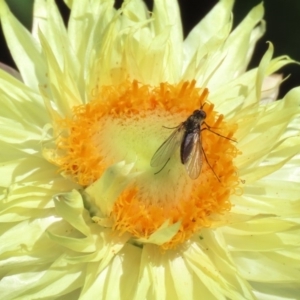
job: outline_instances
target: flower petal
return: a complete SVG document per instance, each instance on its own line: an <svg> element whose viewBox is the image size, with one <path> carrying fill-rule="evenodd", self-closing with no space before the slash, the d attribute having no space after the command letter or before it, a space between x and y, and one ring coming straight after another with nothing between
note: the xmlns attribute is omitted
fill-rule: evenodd
<svg viewBox="0 0 300 300"><path fill-rule="evenodd" d="M45 62L41 53L41 48L37 42L23 26L12 14L9 9L4 0L0 0L0 8L1 22L4 34L11 54L19 70L25 84L30 87L37 92L39 85L47 81L47 70Z"/></svg>
<svg viewBox="0 0 300 300"><path fill-rule="evenodd" d="M90 229L86 224L84 220L87 216L86 217L86 212L83 208L81 202L81 198L80 194L74 190L70 193L58 195L54 198L54 200L58 214L60 215L75 228L87 236L90 234Z"/></svg>
<svg viewBox="0 0 300 300"><path fill-rule="evenodd" d="M169 33L168 43L166 45L168 53L166 58L164 58L169 67L165 69L165 77L160 81L168 81L172 83L179 82L182 68L182 49L183 35L181 22L180 13L177 1L173 0L166 1L156 0L154 2L153 12L154 16L153 26L155 34L159 34L163 32L167 29Z"/></svg>
<svg viewBox="0 0 300 300"><path fill-rule="evenodd" d="M222 0L224 1L219 1L209 13L193 28L187 37L184 41L184 65L183 69L185 70L191 59L199 49L205 47L207 42L216 36L218 36L223 30L223 28L228 26L228 24L231 24L231 12L233 5L233 0ZM218 20L218 22L215 21Z"/></svg>
<svg viewBox="0 0 300 300"><path fill-rule="evenodd" d="M119 195L129 183L135 175L134 173L130 173L132 168L133 168L134 164L125 164L125 162L121 162L112 166L107 170L104 173L99 180L92 184L86 189L86 193L92 198L96 205L100 210L100 216L109 216L112 210L113 205Z"/></svg>
<svg viewBox="0 0 300 300"><path fill-rule="evenodd" d="M22 78L19 72L11 67L5 64L1 63L0 64L0 69L1 69L8 73L17 79L21 81L22 81Z"/></svg>
<svg viewBox="0 0 300 300"><path fill-rule="evenodd" d="M262 86L262 92L261 99L261 103L265 104L270 103L278 99L276 98L278 97L280 84L282 83L283 79L283 78L282 74L273 74L264 79Z"/></svg>
<svg viewBox="0 0 300 300"><path fill-rule="evenodd" d="M252 43L254 42L251 38L252 32L255 27L262 19L264 12L262 4L260 4L252 9L246 17L229 36L222 50L225 57L223 61L218 68L209 81L208 87L213 90L217 87L221 86L226 83L236 78L242 74L245 70L249 61L248 60L248 55L249 47L253 47Z"/></svg>

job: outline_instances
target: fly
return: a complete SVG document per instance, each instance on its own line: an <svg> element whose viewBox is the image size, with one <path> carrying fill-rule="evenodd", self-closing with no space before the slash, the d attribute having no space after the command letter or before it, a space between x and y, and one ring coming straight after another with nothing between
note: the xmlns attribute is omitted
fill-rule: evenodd
<svg viewBox="0 0 300 300"><path fill-rule="evenodd" d="M205 123L206 113L203 109L203 105L199 110L195 110L186 120L176 127L172 134L167 139L156 151L153 156L150 163L151 167L162 167L156 174L162 171L169 161L176 148L180 145L180 156L181 162L185 167L187 172L191 179L197 179L201 172L203 160L203 156L218 180L220 181L218 177L209 163L202 146L201 135L201 131L205 130L209 130L217 135L230 140L232 140L211 130L209 126ZM203 123L207 127L202 128ZM168 129L174 129L173 127Z"/></svg>

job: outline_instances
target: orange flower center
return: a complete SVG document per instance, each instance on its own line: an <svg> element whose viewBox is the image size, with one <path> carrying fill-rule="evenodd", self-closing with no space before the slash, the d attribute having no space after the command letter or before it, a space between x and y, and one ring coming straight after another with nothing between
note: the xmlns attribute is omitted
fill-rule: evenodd
<svg viewBox="0 0 300 300"><path fill-rule="evenodd" d="M224 121L223 116L214 111L214 106L208 100L208 89L195 88L195 81L181 83L174 85L163 83L156 88L133 81L124 83L118 86L102 86L91 103L73 108L73 118L56 121L57 137L55 155L51 161L58 165L61 171L82 186L87 186L99 179L105 170L112 165L122 161L135 163L132 171L138 174L117 198L109 216L113 229L120 233L129 232L136 239L147 239L167 221L171 224L180 223L179 231L168 241L160 246L165 249L174 247L202 228L212 226L214 216L230 210L231 204L229 198L238 188L238 177L233 161L238 153L232 138L238 126ZM200 174L195 180L189 177L187 164L182 164L180 153L184 137L185 128L182 123L198 109L202 109L206 114L205 123L198 122L202 129L199 133L199 139L195 139L199 144L196 152L190 155L198 155L193 163L201 165ZM163 166L152 168L150 162L154 154L161 144L173 133L178 135L169 156ZM180 134L174 131L181 123ZM197 160L202 160L202 166Z"/></svg>

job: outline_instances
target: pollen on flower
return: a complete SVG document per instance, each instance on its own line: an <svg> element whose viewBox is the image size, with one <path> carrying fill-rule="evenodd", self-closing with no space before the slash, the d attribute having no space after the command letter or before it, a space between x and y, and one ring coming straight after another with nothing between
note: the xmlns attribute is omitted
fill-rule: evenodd
<svg viewBox="0 0 300 300"><path fill-rule="evenodd" d="M176 84L162 83L157 87L142 84L136 81L127 81L117 86L104 86L99 89L90 103L73 108L73 119L56 120L57 137L55 154L52 161L60 167L60 171L82 186L87 186L99 179L108 167L121 161L135 162L135 169L139 174L115 201L110 217L113 222L113 229L121 233L128 232L135 238L147 238L156 231L168 220L171 225L180 221L180 229L171 240L160 246L165 249L174 247L187 239L194 233L202 228L212 226L212 217L230 210L231 206L229 198L237 189L239 180L233 161L238 152L232 139L237 128L236 124L225 122L224 117L216 112L213 105L208 100L208 89L195 88L195 81ZM187 119L194 111L202 106L207 116L205 120L211 130L202 130L201 135L203 152L202 157L203 162L200 175L195 181L190 178L180 160L179 147L175 150L166 166L160 170L156 170L150 166L151 159L156 150L173 131L167 128L174 128Z"/></svg>

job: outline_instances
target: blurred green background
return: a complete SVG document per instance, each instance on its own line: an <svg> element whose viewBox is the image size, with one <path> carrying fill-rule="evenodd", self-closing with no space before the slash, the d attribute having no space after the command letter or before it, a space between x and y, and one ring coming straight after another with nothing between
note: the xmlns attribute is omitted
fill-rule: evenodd
<svg viewBox="0 0 300 300"><path fill-rule="evenodd" d="M263 38L259 41L252 61L250 67L256 66L267 48L266 41L271 41L275 47L275 56L287 54L294 59L300 61L300 0L265 0L264 5L266 10L265 15L265 19L267 23L267 32ZM206 13L213 7L217 0L179 0L179 5L180 3L185 36L189 32ZM6 0L14 13L25 26L30 29L32 21L31 18L32 14L33 0ZM285 94L290 88L300 85L300 66L296 65L291 65L284 68L282 72L285 76L291 73L291 77L282 85L281 96ZM262 1L256 0L236 0L234 10L234 24L237 25L248 12L254 6ZM11 58L5 43L1 29L0 40L1 47L0 56L0 61L15 67L14 63ZM63 0L57 0L56 3L58 4L67 23L69 12L64 4ZM154 2L152 0L146 0L150 10ZM116 7L120 6L121 0L116 0Z"/></svg>

